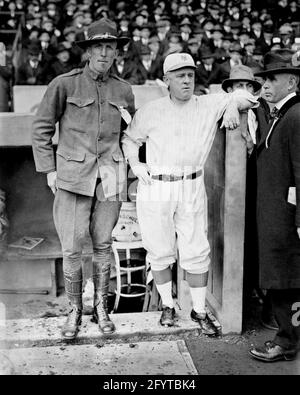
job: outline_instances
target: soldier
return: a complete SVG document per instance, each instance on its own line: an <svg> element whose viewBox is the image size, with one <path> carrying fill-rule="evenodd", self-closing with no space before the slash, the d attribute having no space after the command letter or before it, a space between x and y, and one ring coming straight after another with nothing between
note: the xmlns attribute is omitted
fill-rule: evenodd
<svg viewBox="0 0 300 395"><path fill-rule="evenodd" d="M90 26L87 39L76 43L87 52L89 60L84 69L77 69L56 78L49 85L35 118L33 132L33 150L37 171L47 174L48 185L55 195L54 208L54 221L62 245L65 288L71 307L71 311L62 330L62 336L67 339L73 339L77 336L82 316L82 274L81 261L83 245L88 229L93 243L93 276L95 289L94 304L94 318L103 334L110 334L116 330L108 315L107 306L107 297L110 279L112 232L118 220L121 203L120 196L125 185L126 169L123 155L119 145L121 126L121 118L129 115L126 111L134 112L134 99L131 87L128 83L110 73L110 69L118 54L118 49L127 43L129 39L119 37L115 23L105 19L101 19ZM55 160L52 142L56 121L60 126L60 136Z"/></svg>

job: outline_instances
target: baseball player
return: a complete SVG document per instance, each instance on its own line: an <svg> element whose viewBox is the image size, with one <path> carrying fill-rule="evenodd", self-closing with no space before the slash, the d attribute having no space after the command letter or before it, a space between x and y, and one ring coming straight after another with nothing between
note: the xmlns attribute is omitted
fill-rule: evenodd
<svg viewBox="0 0 300 395"><path fill-rule="evenodd" d="M171 266L175 263L178 249L180 266L186 271L193 304L191 319L198 322L204 334L212 337L217 333L205 311L205 302L210 262L210 248L207 236L207 200L204 182L204 167L213 143L219 122L223 116L223 126L232 130L239 126L239 112L257 106L255 98L248 92L240 90L230 94L222 94L197 97L193 95L195 79L195 62L189 54L182 53L168 55L164 63L164 80L169 89L170 95L147 104L137 112L122 141L125 156L129 162L133 172L139 179L137 198L137 211L144 247L147 252L147 259L151 266L152 274L163 304L163 309L160 323L164 326L174 326L175 312L172 296L172 275ZM139 148L145 142L147 163L143 164L139 162Z"/></svg>

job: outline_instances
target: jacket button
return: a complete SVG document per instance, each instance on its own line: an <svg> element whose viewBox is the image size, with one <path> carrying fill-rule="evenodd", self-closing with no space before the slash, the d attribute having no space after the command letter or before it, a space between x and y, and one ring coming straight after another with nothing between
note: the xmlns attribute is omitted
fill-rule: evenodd
<svg viewBox="0 0 300 395"><path fill-rule="evenodd" d="M67 156L67 160L70 160L72 158L69 156Z"/></svg>
<svg viewBox="0 0 300 395"><path fill-rule="evenodd" d="M104 120L102 118L100 122L101 122L102 125L104 122Z"/></svg>

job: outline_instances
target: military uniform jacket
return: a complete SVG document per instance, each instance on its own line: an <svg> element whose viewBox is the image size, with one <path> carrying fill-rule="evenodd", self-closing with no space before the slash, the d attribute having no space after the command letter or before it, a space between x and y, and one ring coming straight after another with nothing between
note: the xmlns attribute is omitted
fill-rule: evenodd
<svg viewBox="0 0 300 395"><path fill-rule="evenodd" d="M260 286L265 289L281 289L300 288L300 242L297 232L297 227L300 227L300 206L299 202L300 190L300 97L294 97L285 104L280 111L279 117L266 146L266 139L271 129L262 130L262 134L257 147L257 217L259 248L260 274ZM288 200L289 188L296 188L297 196L297 205L291 204Z"/></svg>
<svg viewBox="0 0 300 395"><path fill-rule="evenodd" d="M134 113L134 98L131 87L128 83L115 76L107 74L101 81L87 64L84 69L77 69L57 77L50 83L33 122L32 144L36 168L38 172L47 173L57 171L57 186L62 189L87 196L94 196L97 178L101 178L105 199L114 196L122 192L126 183L126 166L123 154L120 148L121 119L121 113L124 109ZM59 140L56 155L53 148L52 139L55 133L55 124L59 121Z"/></svg>

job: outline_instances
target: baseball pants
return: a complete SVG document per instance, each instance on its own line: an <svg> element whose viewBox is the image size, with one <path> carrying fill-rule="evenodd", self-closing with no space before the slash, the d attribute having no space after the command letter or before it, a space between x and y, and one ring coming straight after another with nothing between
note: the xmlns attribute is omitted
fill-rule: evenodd
<svg viewBox="0 0 300 395"><path fill-rule="evenodd" d="M152 270L157 271L161 271L166 269L177 260L177 248L180 262L182 269L192 274L201 274L205 273L209 270L210 260L210 248L207 236L207 199L204 182L204 177L202 176L194 180L186 180L171 182L158 181L154 180L152 185L143 185L139 182L137 197L137 211L142 237L144 247L147 252L147 260L151 265Z"/></svg>

